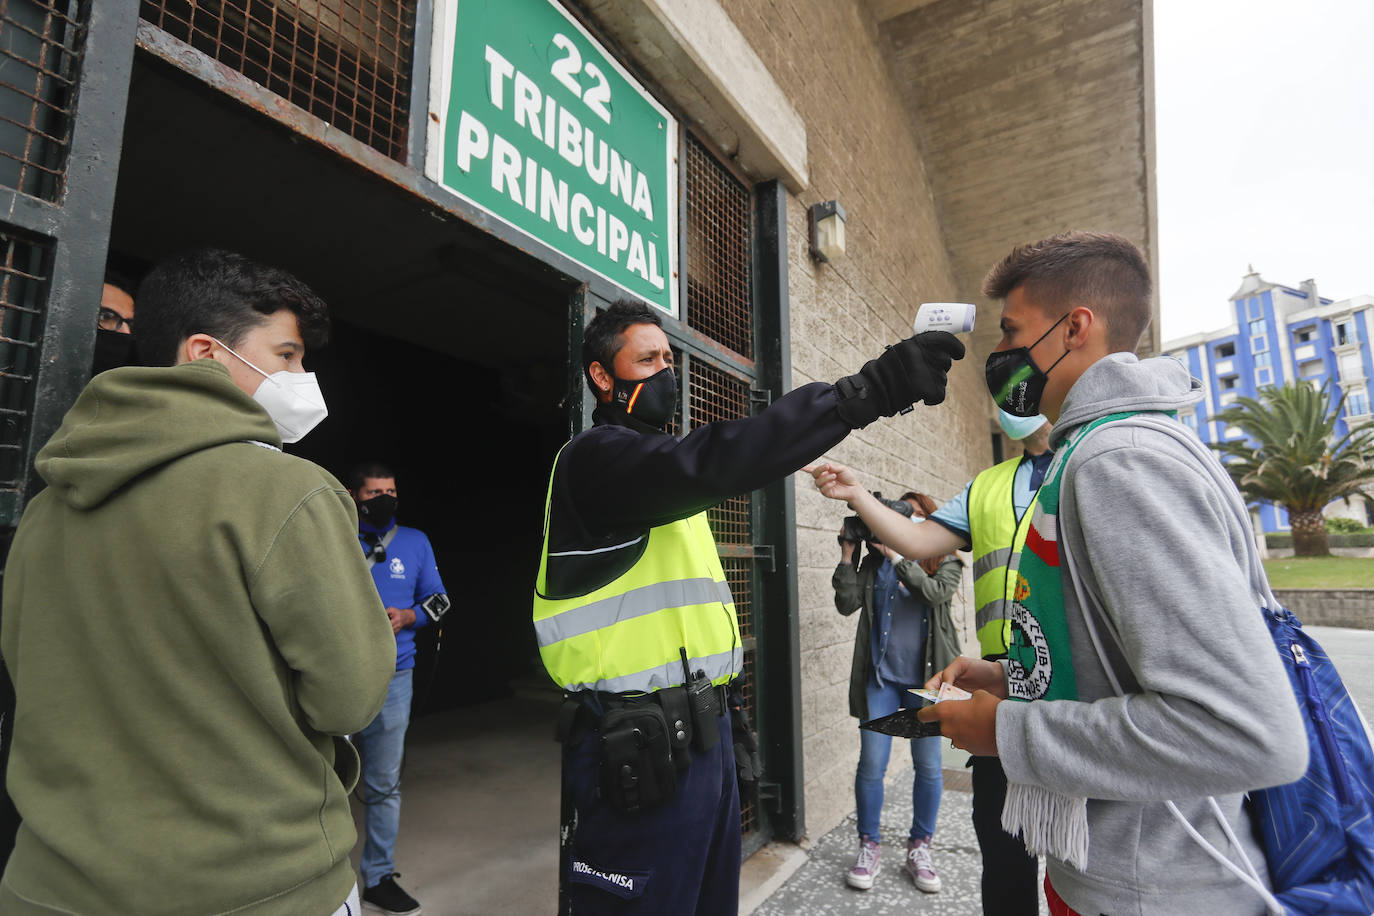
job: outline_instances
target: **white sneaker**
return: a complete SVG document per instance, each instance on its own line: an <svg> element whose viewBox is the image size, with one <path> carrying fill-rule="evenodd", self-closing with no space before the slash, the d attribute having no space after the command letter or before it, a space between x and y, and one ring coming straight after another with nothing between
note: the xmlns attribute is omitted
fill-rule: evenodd
<svg viewBox="0 0 1374 916"><path fill-rule="evenodd" d="M931 853L931 837L927 836L918 840L908 839L904 869L912 878L917 889L927 893L937 893L941 888L941 881L934 868Z"/></svg>
<svg viewBox="0 0 1374 916"><path fill-rule="evenodd" d="M871 888L880 868L879 860L880 846L878 842L870 837L865 836L860 839L860 845L856 862L849 870L846 875L846 881L848 885L857 889L866 890Z"/></svg>

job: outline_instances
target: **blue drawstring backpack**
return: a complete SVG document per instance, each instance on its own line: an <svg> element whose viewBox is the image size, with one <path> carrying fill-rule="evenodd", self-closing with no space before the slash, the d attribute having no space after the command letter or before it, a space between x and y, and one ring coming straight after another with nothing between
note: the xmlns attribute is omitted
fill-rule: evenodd
<svg viewBox="0 0 1374 916"><path fill-rule="evenodd" d="M1329 658L1319 644L1302 630L1301 622L1286 609L1271 610L1267 606L1263 612L1306 720L1310 757L1307 773L1298 782L1251 793L1277 900L1292 914L1349 914L1363 916L1374 913L1374 757L1366 726Z"/></svg>
<svg viewBox="0 0 1374 916"><path fill-rule="evenodd" d="M1309 751L1308 770L1298 782L1249 792L1273 890L1266 888L1248 859L1241 870L1199 834L1171 801L1165 803L1191 837L1214 859L1259 893L1272 913L1299 916L1369 916L1374 913L1374 755L1368 727L1324 649L1302 629L1302 623L1274 597L1253 542L1247 556L1252 586L1304 717ZM1156 415L1137 414L1117 421L1165 432L1186 446L1209 472L1243 524L1249 526L1249 513L1220 461L1178 422ZM1100 642L1091 610L1101 605L1085 596L1065 541L1060 541L1089 634L1118 696L1122 692ZM1233 847L1244 854L1219 806L1211 799L1211 807Z"/></svg>

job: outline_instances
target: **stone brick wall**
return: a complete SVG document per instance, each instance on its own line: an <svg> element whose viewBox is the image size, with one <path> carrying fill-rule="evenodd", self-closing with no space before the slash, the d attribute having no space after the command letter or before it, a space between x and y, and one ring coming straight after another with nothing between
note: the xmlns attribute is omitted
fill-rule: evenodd
<svg viewBox="0 0 1374 916"><path fill-rule="evenodd" d="M887 18L881 29L922 144L957 277L965 295L977 295L990 264L1006 254L1011 244L1036 240L1071 228L1119 232L1137 244L1157 271L1154 189L1153 101L1149 4L1136 0L1060 0L1035 4L1024 0L937 0ZM1157 317L1141 341L1141 354L1158 352L1160 342ZM997 341L992 322L982 322L974 336L983 352Z"/></svg>
<svg viewBox="0 0 1374 916"><path fill-rule="evenodd" d="M910 323L920 302L961 297L911 121L879 43L877 27L861 5L835 0L734 0L725 7L807 125L810 187L788 201L789 275L794 385L834 379L853 372L889 344L910 334ZM797 476L797 503L806 824L810 836L823 834L854 808L853 779L859 744L855 720L848 716L848 681L857 619L835 613L830 579L840 554L834 538L847 507L819 496L808 477ZM969 358L954 368L946 403L876 423L846 440L829 457L857 468L865 485L893 497L910 488L929 493L939 503L955 495L967 480L991 461L989 407L979 359ZM847 254L829 264L815 265L808 252L807 209L812 203L835 198L847 209ZM971 589L967 583L953 610L966 623L965 648L976 649L971 627Z"/></svg>
<svg viewBox="0 0 1374 916"><path fill-rule="evenodd" d="M1306 624L1364 629L1374 629L1374 589L1274 589L1275 595L1281 603Z"/></svg>

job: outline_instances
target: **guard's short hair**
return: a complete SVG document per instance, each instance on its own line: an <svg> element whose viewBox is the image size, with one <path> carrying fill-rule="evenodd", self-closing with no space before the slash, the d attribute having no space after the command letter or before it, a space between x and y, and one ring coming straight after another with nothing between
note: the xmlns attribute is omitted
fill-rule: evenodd
<svg viewBox="0 0 1374 916"><path fill-rule="evenodd" d="M1137 247L1122 236L1105 232L1073 231L1017 247L988 273L982 290L989 298L1002 300L1019 287L1035 303L1056 319L1076 307L1088 307L1105 325L1108 345L1115 351L1133 351L1152 316L1152 283L1149 268Z"/></svg>
<svg viewBox="0 0 1374 916"><path fill-rule="evenodd" d="M379 461L370 460L356 464L350 469L345 482L348 489L354 493L358 492L367 478L387 478L395 480L396 474L389 466Z"/></svg>
<svg viewBox="0 0 1374 916"><path fill-rule="evenodd" d="M638 324L650 324L662 328L662 320L657 310L638 300L620 299L594 317L584 331L582 350L582 361L586 383L594 395L598 391L590 376L590 367L593 362L599 362L608 373L612 373L614 357L624 344L623 335L628 327Z"/></svg>
<svg viewBox="0 0 1374 916"><path fill-rule="evenodd" d="M279 310L288 309L295 315L302 338L308 350L321 347L328 341L329 319L326 303L305 284L287 271L255 262L234 252L207 248L180 254L157 264L142 282L135 297L138 313L135 335L141 359L149 366L174 366L179 346L197 332L210 335L230 347L237 347L248 332Z"/></svg>

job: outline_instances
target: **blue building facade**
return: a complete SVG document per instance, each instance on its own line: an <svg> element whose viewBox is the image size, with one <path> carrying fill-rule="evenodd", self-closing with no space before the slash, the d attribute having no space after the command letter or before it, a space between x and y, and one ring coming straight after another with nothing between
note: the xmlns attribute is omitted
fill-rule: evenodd
<svg viewBox="0 0 1374 916"><path fill-rule="evenodd" d="M1212 443L1245 438L1239 429L1228 427L1212 418L1240 397L1256 397L1263 387L1302 381L1317 387L1327 382L1334 397L1346 396L1345 406L1335 428L1338 436L1355 426L1372 423L1369 380L1374 378L1374 359L1369 338L1374 329L1374 296L1366 295L1338 301L1321 298L1311 279L1294 288L1265 281L1252 269L1231 299L1234 323L1222 329L1164 342L1162 352L1180 359L1203 384L1206 397L1190 412L1180 413L1180 419L1195 430L1203 442ZM1374 523L1374 507L1355 498L1348 507L1341 501L1328 506L1326 514L1351 516L1366 524ZM1264 532L1288 531L1287 511L1268 503L1257 505Z"/></svg>

